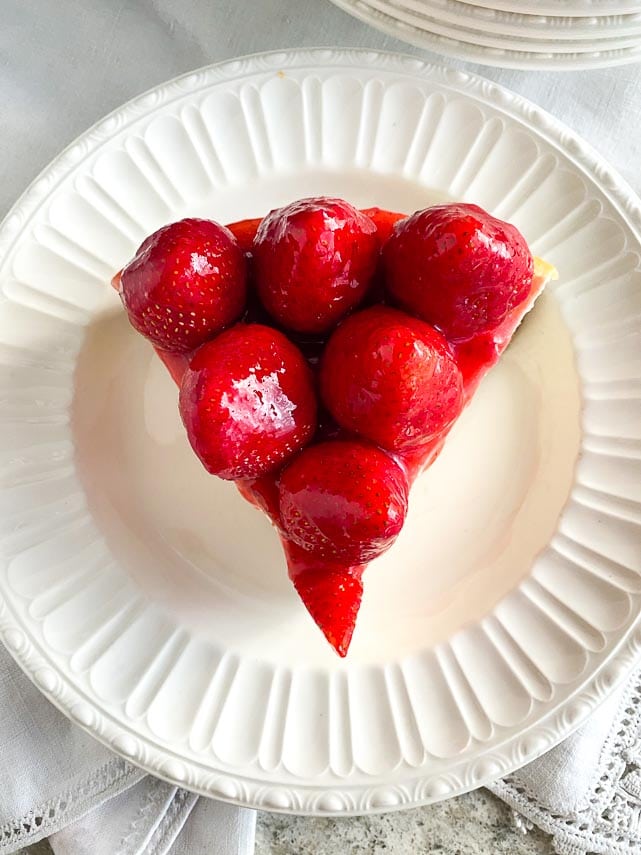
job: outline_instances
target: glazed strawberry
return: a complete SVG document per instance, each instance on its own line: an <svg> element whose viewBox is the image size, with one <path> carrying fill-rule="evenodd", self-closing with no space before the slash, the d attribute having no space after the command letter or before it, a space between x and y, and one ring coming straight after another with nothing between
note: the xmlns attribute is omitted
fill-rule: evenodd
<svg viewBox="0 0 641 855"><path fill-rule="evenodd" d="M382 306L376 306L352 315L335 330L326 346L321 363L321 395L326 406L339 425L364 437L389 450L401 452L419 448L447 429L459 415L463 402L461 374L444 338L435 328L398 310Z"/></svg>
<svg viewBox="0 0 641 855"><path fill-rule="evenodd" d="M122 271L119 284L120 296L133 326L157 347L169 351L186 353L193 350L239 318L245 308L246 288L246 264L244 255L232 233L226 228L212 221L191 218L162 227L143 242L134 257Z"/></svg>
<svg viewBox="0 0 641 855"><path fill-rule="evenodd" d="M300 351L282 334L271 328L256 324L238 324L198 349L183 377L180 390L180 411L192 447L208 471L224 479L255 478L276 468L304 446L313 436L316 426L316 402L310 370Z"/></svg>
<svg viewBox="0 0 641 855"><path fill-rule="evenodd" d="M476 205L453 204L427 208L397 223L383 249L383 264L387 290L392 300L409 312L437 327L452 342L465 341L479 333L491 331L498 327L510 311L526 300L530 292L533 274L533 260L524 238L514 226L496 219Z"/></svg>
<svg viewBox="0 0 641 855"><path fill-rule="evenodd" d="M363 591L362 576L363 568L359 566L346 568L328 566L322 563L319 567L311 566L291 576L292 581L304 605L330 644L342 658L346 656L351 641L361 603ZM300 555L292 554L292 546L287 546L289 557L296 564L300 563Z"/></svg>
<svg viewBox="0 0 641 855"><path fill-rule="evenodd" d="M331 440L311 446L295 458L282 472L279 487L281 524L286 537L315 556L354 563L369 561L387 550L400 532L406 515L409 485L407 475L391 457L376 447L358 440Z"/></svg>
<svg viewBox="0 0 641 855"><path fill-rule="evenodd" d="M262 303L273 318L285 328L299 332L316 334L328 331L348 312L362 301L375 273L379 254L379 244L374 223L366 216L343 200L330 198L311 198L298 201L270 213L263 220L256 235L253 247L257 290Z"/></svg>

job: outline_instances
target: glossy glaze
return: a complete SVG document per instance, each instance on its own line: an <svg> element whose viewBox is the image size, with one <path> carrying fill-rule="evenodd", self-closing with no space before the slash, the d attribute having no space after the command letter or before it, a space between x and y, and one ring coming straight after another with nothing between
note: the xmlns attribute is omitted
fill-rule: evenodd
<svg viewBox="0 0 641 855"><path fill-rule="evenodd" d="M316 397L310 370L302 354L285 336L273 328L255 324L238 324L198 349L182 377L180 389L180 411L193 450L209 472L225 479L258 477L278 467L310 441L316 428Z"/></svg>

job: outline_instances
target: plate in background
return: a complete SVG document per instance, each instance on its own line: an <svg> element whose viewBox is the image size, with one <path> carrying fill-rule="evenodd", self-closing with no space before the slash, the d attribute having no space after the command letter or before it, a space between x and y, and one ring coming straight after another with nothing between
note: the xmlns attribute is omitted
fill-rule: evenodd
<svg viewBox="0 0 641 855"><path fill-rule="evenodd" d="M641 61L641 36L625 34L594 38L590 41L576 40L575 44L555 38L549 40L549 49L545 50L545 44L539 40L509 36L488 28L476 30L471 26L449 24L438 11L430 18L406 7L404 2L393 3L388 0L330 0L336 5L355 17L385 33L420 48L470 62L504 68L546 70L578 70L616 66Z"/></svg>
<svg viewBox="0 0 641 855"><path fill-rule="evenodd" d="M367 0L368 5L408 25L423 31L455 40L481 48L508 50L517 52L567 54L583 53L594 54L607 50L641 47L641 36L639 32L625 36L621 36L612 31L604 32L587 40L574 40L570 34L557 35L553 38L534 33L522 32L519 36L509 35L497 32L490 28L483 30L473 29L473 22L466 20L460 20L455 24L445 21L438 9L433 13L429 10L417 11L402 0Z"/></svg>
<svg viewBox="0 0 641 855"><path fill-rule="evenodd" d="M469 4L481 7L520 13L555 16L604 16L616 14L632 14L641 12L641 3L637 0L465 0Z"/></svg>
<svg viewBox="0 0 641 855"><path fill-rule="evenodd" d="M631 35L638 37L641 33L641 5L638 14L570 17L536 14L525 14L515 11L508 12L497 9L474 5L456 0L393 0L390 4L425 15L429 15L459 26L470 27L497 35L549 39L566 39L589 40L601 38L618 38Z"/></svg>

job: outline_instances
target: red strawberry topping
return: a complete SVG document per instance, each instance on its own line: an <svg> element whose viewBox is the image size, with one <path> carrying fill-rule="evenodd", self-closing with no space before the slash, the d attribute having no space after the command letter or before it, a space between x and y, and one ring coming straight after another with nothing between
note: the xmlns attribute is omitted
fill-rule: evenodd
<svg viewBox="0 0 641 855"><path fill-rule="evenodd" d="M406 214L393 212L376 207L361 209L361 213L369 217L374 223L376 227L379 240L381 247L392 233L394 225L399 221L406 218Z"/></svg>
<svg viewBox="0 0 641 855"><path fill-rule="evenodd" d="M309 613L323 633L329 643L342 658L347 654L354 630L363 592L362 576L363 568L359 566L335 569L325 563L320 564L291 575L292 582ZM290 559L297 563L297 556L290 554L297 549L294 545L286 544Z"/></svg>
<svg viewBox="0 0 641 855"><path fill-rule="evenodd" d="M525 240L515 227L497 219L475 205L455 204L427 208L397 223L383 250L383 262L388 294L404 309L438 328L451 342L468 340L476 334L491 331L497 328L511 310L526 300L530 292L533 275L533 260Z"/></svg>
<svg viewBox="0 0 641 855"><path fill-rule="evenodd" d="M361 302L375 274L379 253L379 244L376 227L370 219L345 201L327 198L311 198L292 203L267 215L259 227L254 243L255 276L259 297L270 315L281 325L297 332L317 334L329 331L339 319Z"/></svg>
<svg viewBox="0 0 641 855"><path fill-rule="evenodd" d="M410 482L438 456L449 430L485 373L496 363L528 307L554 270L539 261L536 267L521 233L474 205L458 204L428 208L409 217L376 208L359 211L338 198L311 198L292 203L260 220L246 220L224 227L208 220L188 219L160 229L143 243L132 261L114 279L133 326L151 340L180 389L180 410L192 448L210 473L236 481L242 496L269 515L281 537L290 577L304 605L339 656L347 655L363 594L362 575L368 562L385 552L397 538L406 517ZM323 404L318 413L313 368L316 372ZM287 336L269 325L274 321L288 331ZM383 305L386 297L404 310Z"/></svg>
<svg viewBox="0 0 641 855"><path fill-rule="evenodd" d="M405 451L423 446L450 426L459 415L463 403L461 374L444 338L434 327L392 308L377 306L357 313L345 320L332 335L325 349L321 364L321 392L325 405L341 426L371 440L384 448L395 451Z"/></svg>
<svg viewBox="0 0 641 855"><path fill-rule="evenodd" d="M134 257L122 271L119 286L121 298L133 326L157 347L174 352L189 352L238 319L244 310L246 293L246 263L243 253L234 237L228 229L210 220L186 219L160 228L143 242Z"/></svg>
<svg viewBox="0 0 641 855"><path fill-rule="evenodd" d="M208 471L224 479L255 478L277 468L310 440L316 428L316 401L311 373L300 351L282 334L272 328L256 324L238 324L201 347L196 353L183 377L180 392L180 411L192 447Z"/></svg>
<svg viewBox="0 0 641 855"><path fill-rule="evenodd" d="M256 233L261 222L261 218L248 219L229 224L227 227L232 233L236 239L241 249L245 252L251 252Z"/></svg>
<svg viewBox="0 0 641 855"><path fill-rule="evenodd" d="M313 445L300 454L282 471L279 488L281 521L286 536L303 549L313 552L315 556L352 563L369 561L387 550L400 532L406 515L409 485L406 474L396 462L383 451L364 442L353 440L332 440Z"/></svg>
<svg viewBox="0 0 641 855"><path fill-rule="evenodd" d="M256 478L240 479L236 481L237 489L246 501L265 512L275 525L279 526L280 515L279 506L278 477L276 473L271 472Z"/></svg>

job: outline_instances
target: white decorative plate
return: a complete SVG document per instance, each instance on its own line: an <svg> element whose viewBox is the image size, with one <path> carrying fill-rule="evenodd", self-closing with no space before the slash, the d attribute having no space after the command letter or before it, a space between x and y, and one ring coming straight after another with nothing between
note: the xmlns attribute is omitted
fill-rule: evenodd
<svg viewBox="0 0 641 855"><path fill-rule="evenodd" d="M602 32L588 40L559 36L537 38L536 34L508 35L493 27L475 28L473 20L461 21L457 24L451 23L437 10L425 9L422 13L416 10L416 1L409 7L405 0L331 0L335 5L379 30L415 46L466 61L505 68L547 70L576 70L615 66L641 61L641 36L636 32L628 33Z"/></svg>
<svg viewBox="0 0 641 855"><path fill-rule="evenodd" d="M456 0L390 0L390 5L437 19L442 23L474 29L481 33L491 33L496 36L539 39L547 43L558 40L595 42L600 39L619 39L623 36L634 36L641 40L641 13L635 14L580 17L559 17L509 12L478 6Z"/></svg>
<svg viewBox="0 0 641 855"><path fill-rule="evenodd" d="M1 392L0 636L19 663L52 701L98 739L151 772L214 797L275 810L327 814L360 813L420 804L458 793L509 772L549 748L584 720L624 674L641 650L641 211L634 195L590 148L558 122L521 98L482 79L397 55L321 50L261 55L205 69L159 87L112 114L67 149L28 190L0 227L0 328ZM297 196L340 193L355 203L409 211L444 198L472 200L519 225L535 251L557 264L561 279L540 301L459 422L440 460L415 484L409 521L395 548L370 567L359 625L347 661L336 658L296 598L269 521L242 500L233 486L207 476L189 449L176 411L176 389L148 345L131 330L108 281L148 232L188 213L226 221L258 215Z"/></svg>
<svg viewBox="0 0 641 855"><path fill-rule="evenodd" d="M641 36L639 32L625 36L617 33L613 30L603 32L599 35L593 35L589 41L573 39L567 29L564 35L557 33L551 38L549 34L522 32L518 35L509 35L499 32L491 26L484 29L475 29L475 22L469 19L460 19L454 24L446 21L439 9L433 10L426 8L416 11L423 4L414 2L411 9L405 0L367 0L367 4L373 8L427 33L438 35L482 48L493 48L519 52L565 54L586 53L590 54L627 48L641 48Z"/></svg>
<svg viewBox="0 0 641 855"><path fill-rule="evenodd" d="M637 0L464 0L471 5L518 13L553 16L604 16L616 14L637 13L641 12L641 2Z"/></svg>

